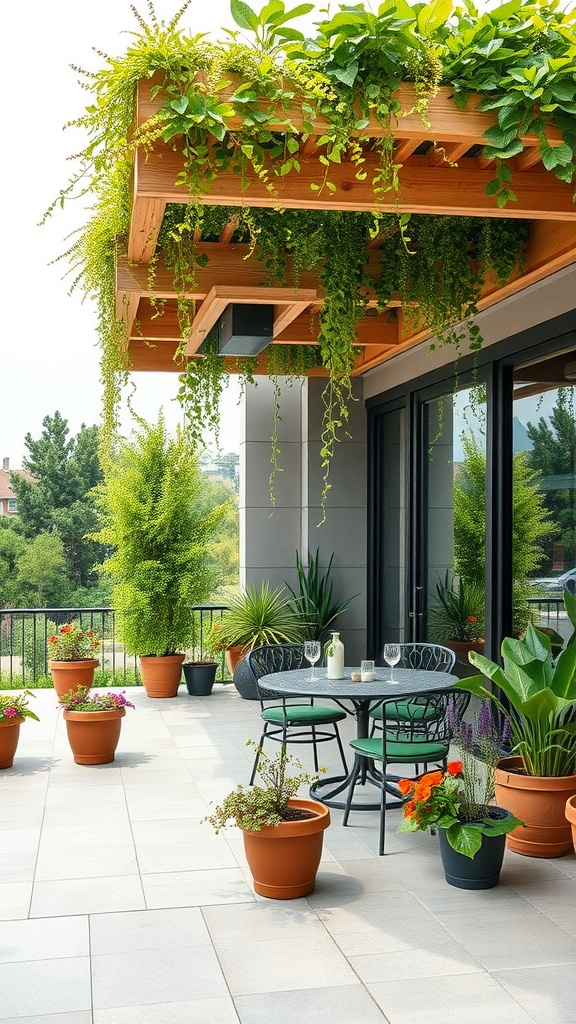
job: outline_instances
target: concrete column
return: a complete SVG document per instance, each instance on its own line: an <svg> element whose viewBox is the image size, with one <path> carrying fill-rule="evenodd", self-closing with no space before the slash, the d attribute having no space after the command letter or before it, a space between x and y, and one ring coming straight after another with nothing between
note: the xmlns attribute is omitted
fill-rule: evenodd
<svg viewBox="0 0 576 1024"><path fill-rule="evenodd" d="M366 631L366 491L366 418L360 381L354 381L355 400L351 405L347 428L351 436L337 444L329 479L331 485L326 502L326 521L319 525L322 515L320 505L323 475L320 463L324 378L312 378L290 387L281 379L280 417L278 432L280 452L278 459L282 472L276 474L274 485L276 507L271 509L269 492L270 462L270 438L273 427L274 398L273 385L265 378L259 378L258 387L249 387L244 398L243 427L240 449L240 579L243 585L269 579L272 585L296 584L295 558L297 549L306 564L308 552L320 551L320 565L325 568L334 552L332 568L335 601L340 601L359 593L339 623L348 663L356 664L365 653Z"/></svg>

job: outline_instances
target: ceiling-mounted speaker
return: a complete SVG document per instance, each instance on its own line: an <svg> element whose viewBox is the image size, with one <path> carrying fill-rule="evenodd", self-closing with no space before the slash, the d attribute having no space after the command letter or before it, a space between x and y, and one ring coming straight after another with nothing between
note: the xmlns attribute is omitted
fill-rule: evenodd
<svg viewBox="0 0 576 1024"><path fill-rule="evenodd" d="M251 356L256 355L263 351L273 339L274 311L274 305L258 304L230 303L218 319L218 342L219 354L225 356Z"/></svg>

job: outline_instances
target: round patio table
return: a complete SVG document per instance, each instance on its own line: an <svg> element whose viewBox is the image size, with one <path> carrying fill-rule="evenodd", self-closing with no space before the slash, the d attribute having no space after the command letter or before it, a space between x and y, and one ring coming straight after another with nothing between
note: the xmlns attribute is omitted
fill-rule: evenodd
<svg viewBox="0 0 576 1024"><path fill-rule="evenodd" d="M327 678L326 669L315 668L315 679L311 678L311 668L279 672L263 676L257 682L262 691L271 690L271 699L278 694L283 698L301 697L328 698L336 703L348 714L355 715L357 738L365 738L369 736L370 712L372 707L428 693L443 691L452 688L458 681L458 677L449 673L415 669L394 669L392 682L390 669L376 668L374 682L351 681L350 675L359 669L346 667L344 679L336 680ZM310 795L331 807L345 808L345 800L337 799L339 795L347 790L350 783L351 773L320 779L310 788ZM371 761L367 765L361 781L379 783L380 778ZM355 801L351 804L354 810L368 810L379 809L380 802ZM398 793L391 785L386 787L397 798Z"/></svg>

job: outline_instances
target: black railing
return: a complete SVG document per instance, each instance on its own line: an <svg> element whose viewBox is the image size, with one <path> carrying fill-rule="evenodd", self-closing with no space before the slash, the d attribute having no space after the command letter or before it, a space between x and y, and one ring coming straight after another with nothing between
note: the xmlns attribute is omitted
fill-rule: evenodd
<svg viewBox="0 0 576 1024"><path fill-rule="evenodd" d="M100 661L100 673L117 680L121 683L131 674L139 681L139 669L137 657L127 655L117 637L117 617L115 611L109 608L44 608L40 609L0 609L0 675L3 680L14 681L14 685L32 685L42 677L49 675L47 645L47 637L51 635L62 625L71 621L76 621L83 630L90 629L96 630L102 639L102 647L97 656ZM226 605L198 605L191 608L199 620L197 635L199 649L203 649L209 632L214 622L221 618ZM219 661L217 682L229 681L223 654Z"/></svg>
<svg viewBox="0 0 576 1024"><path fill-rule="evenodd" d="M536 627L552 628L566 640L573 633L573 627L567 615L562 597L539 597L528 598L528 604L532 613L532 620Z"/></svg>

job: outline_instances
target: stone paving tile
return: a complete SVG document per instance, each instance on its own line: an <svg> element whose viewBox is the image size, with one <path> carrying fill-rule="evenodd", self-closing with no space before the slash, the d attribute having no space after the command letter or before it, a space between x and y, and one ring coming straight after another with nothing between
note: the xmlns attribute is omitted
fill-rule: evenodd
<svg viewBox="0 0 576 1024"><path fill-rule="evenodd" d="M493 971L493 977L520 1003L524 1006L539 1024L574 1024L576 1017L576 1009L574 989L574 980L576 976L576 963L541 968L523 968L512 970Z"/></svg>
<svg viewBox="0 0 576 1024"><path fill-rule="evenodd" d="M241 1024L270 1024L273 1015L274 1024L292 1024L297 1021L319 1024L382 1024L387 1020L367 991L360 985L351 985L334 988L319 988L289 991L275 991L272 1004L269 993L246 996L236 996L234 1000Z"/></svg>

